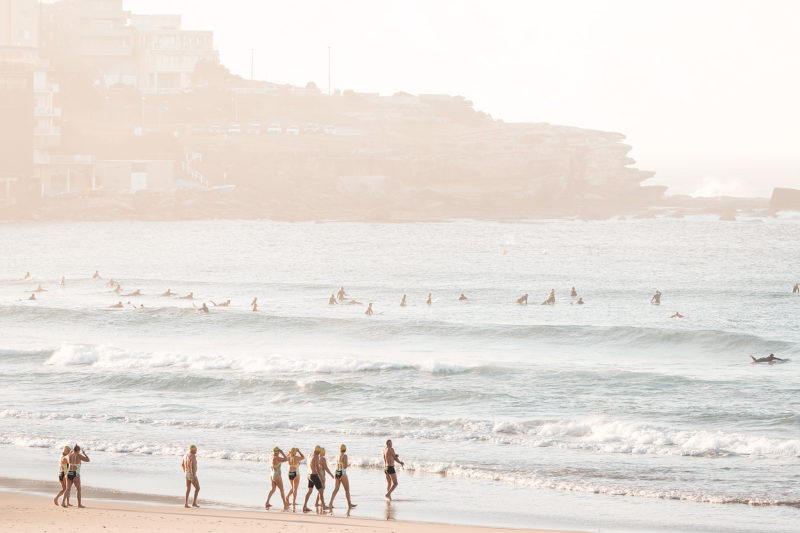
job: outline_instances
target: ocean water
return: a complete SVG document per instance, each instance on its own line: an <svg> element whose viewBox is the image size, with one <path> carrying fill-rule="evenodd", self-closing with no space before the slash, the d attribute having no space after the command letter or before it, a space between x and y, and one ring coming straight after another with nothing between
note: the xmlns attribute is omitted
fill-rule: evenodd
<svg viewBox="0 0 800 533"><path fill-rule="evenodd" d="M705 218L607 221L546 221L510 224L474 222L391 224L241 221L0 224L0 449L11 461L3 476L32 479L54 478L59 447L77 440L93 460L84 469L84 484L117 490L183 495L179 461L190 442L199 445L201 496L225 505L263 506L269 449L325 445L332 463L340 442L348 444L356 516L612 531L797 531L800 515L800 295L790 293L800 276L800 218L785 217L722 222ZM394 505L384 504L380 452L389 437L406 465ZM375 316L364 316L365 305L328 306L328 297L342 285L357 302L374 304ZM142 297L119 297L105 285L110 276ZM748 354L790 358L786 364L752 365ZM157 296L167 290L195 294L193 301ZM538 306L552 288L556 291L556 305ZM586 305L573 305L569 287L575 286ZM210 315L197 314L191 307L209 301ZM107 310L119 300L144 307ZM661 306L648 303L656 288L663 292ZM530 306L513 303L523 293L530 294ZM26 300L39 283L48 291ZM258 297L259 312L249 310L252 298ZM210 305L231 298L229 309ZM409 306L398 306L404 292ZM89 279L96 269L104 279ZM19 280L29 270L35 279Z"/></svg>

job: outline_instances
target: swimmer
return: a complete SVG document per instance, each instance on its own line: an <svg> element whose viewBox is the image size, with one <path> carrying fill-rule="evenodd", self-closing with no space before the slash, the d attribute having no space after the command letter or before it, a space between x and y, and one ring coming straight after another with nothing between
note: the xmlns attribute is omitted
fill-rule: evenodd
<svg viewBox="0 0 800 533"><path fill-rule="evenodd" d="M208 313L210 312L205 302L204 302L201 307L198 307L193 304L194 309L199 313Z"/></svg>
<svg viewBox="0 0 800 533"><path fill-rule="evenodd" d="M323 510L327 510L328 508L324 503L324 487L323 487L320 473L321 469L320 459L321 447L317 445L314 450L312 457L308 461L309 470L308 481L308 490L304 501L303 512L309 512L312 510L308 506L308 501L315 487L323 503Z"/></svg>
<svg viewBox="0 0 800 533"><path fill-rule="evenodd" d="M258 304L257 303L258 298L256 297L255 296L250 305L250 306L256 308L254 307Z"/></svg>
<svg viewBox="0 0 800 533"><path fill-rule="evenodd" d="M39 293L43 292L47 292L47 290L43 288L41 284L39 284L37 288L37 289L31 292L39 292Z"/></svg>
<svg viewBox="0 0 800 533"><path fill-rule="evenodd" d="M62 287L66 286L65 285L65 278L66 277L62 276L60 281L59 284Z"/></svg>
<svg viewBox="0 0 800 533"><path fill-rule="evenodd" d="M287 462L289 466L288 477L290 485L290 489L286 496L285 503L288 507L290 496L293 496L292 506L296 506L296 499L299 488L299 463L305 459L305 457L299 449L293 447L290 450Z"/></svg>
<svg viewBox="0 0 800 533"><path fill-rule="evenodd" d="M796 283L795 283L794 287L793 285L792 293L800 293L800 284Z"/></svg>
<svg viewBox="0 0 800 533"><path fill-rule="evenodd" d="M670 318L685 318L685 316L680 314L680 313L676 311L673 315L670 316Z"/></svg>
<svg viewBox="0 0 800 533"><path fill-rule="evenodd" d="M190 300L194 299L193 292L190 292L190 293L184 296L177 297L180 299L185 299Z"/></svg>
<svg viewBox="0 0 800 533"><path fill-rule="evenodd" d="M117 283L112 277L106 284L106 286L110 287L114 287Z"/></svg>
<svg viewBox="0 0 800 533"><path fill-rule="evenodd" d="M461 293L458 299L460 301L466 301L469 299L462 293Z"/></svg>
<svg viewBox="0 0 800 533"><path fill-rule="evenodd" d="M577 295L577 294L576 290L574 286L572 286L570 292L569 296L572 297L576 297Z"/></svg>
<svg viewBox="0 0 800 533"><path fill-rule="evenodd" d="M332 510L335 497L339 490L340 486L344 487L346 499L350 509L354 508L357 504L352 504L350 496L349 481L347 474L348 462L348 457L346 453L347 448L345 444L341 444L339 453L336 460L335 481L335 486L328 505Z"/></svg>
<svg viewBox="0 0 800 533"><path fill-rule="evenodd" d="M118 283L117 282L116 288L110 292L113 292L117 294L120 294L122 290L121 287L122 286Z"/></svg>
<svg viewBox="0 0 800 533"><path fill-rule="evenodd" d="M99 273L100 272L96 270L94 274L92 275L92 279L100 279L101 277Z"/></svg>
<svg viewBox="0 0 800 533"><path fill-rule="evenodd" d="M752 355L750 355L753 363L759 363L766 362L772 365L776 361L784 362L788 360L782 359L777 357L772 354L768 355L770 356L764 357L756 358Z"/></svg>
<svg viewBox="0 0 800 533"><path fill-rule="evenodd" d="M139 289L127 294L123 294L121 295L127 297L134 296L141 296L142 294L140 290Z"/></svg>
<svg viewBox="0 0 800 533"><path fill-rule="evenodd" d="M31 301L36 300L36 296L33 292L27 300Z"/></svg>
<svg viewBox="0 0 800 533"><path fill-rule="evenodd" d="M334 293L333 295L332 293L329 299L328 305L336 305L337 303Z"/></svg>
<svg viewBox="0 0 800 533"><path fill-rule="evenodd" d="M231 302L231 300L229 299L224 302L218 304L213 301L211 301L212 305L213 305L216 307L229 307Z"/></svg>
<svg viewBox="0 0 800 533"><path fill-rule="evenodd" d="M517 299L516 302L519 305L527 305L528 303L528 295L526 292L525 294Z"/></svg>
<svg viewBox="0 0 800 533"><path fill-rule="evenodd" d="M655 305L660 305L660 300L662 293L658 290L656 290L656 291L652 298L651 299L650 303L654 304Z"/></svg>
<svg viewBox="0 0 800 533"><path fill-rule="evenodd" d="M391 502L391 493L397 488L398 484L395 466L395 461L404 467L404 463L400 461L399 456L395 453L391 440L386 440L386 446L383 451L383 457L385 465L384 471L387 482L387 492L384 497Z"/></svg>
<svg viewBox="0 0 800 533"><path fill-rule="evenodd" d="M322 491L324 492L326 485L326 472L332 476L335 476L329 469L325 455L325 448L320 447L320 477L322 485ZM318 493L317 498L315 502L315 507L323 506L326 509L324 499L322 499L321 493Z"/></svg>
<svg viewBox="0 0 800 533"><path fill-rule="evenodd" d="M123 304L122 301L118 301L118 303L110 306L109 308L112 309L118 309L123 308Z"/></svg>
<svg viewBox="0 0 800 533"><path fill-rule="evenodd" d="M85 507L81 503L80 467L82 462L91 462L85 452L81 451L81 448L76 444L67 456L68 461L67 474L67 484L66 491L62 498L62 507L67 507L66 501L71 492L73 484L75 484L78 501L78 507L81 508Z"/></svg>
<svg viewBox="0 0 800 533"><path fill-rule="evenodd" d="M254 302L252 304L252 311L254 312L258 312L258 308L257 304L254 299Z"/></svg>
<svg viewBox="0 0 800 533"><path fill-rule="evenodd" d="M401 307L405 307L407 305L406 300L406 294L403 294L402 297L400 304Z"/></svg>
<svg viewBox="0 0 800 533"><path fill-rule="evenodd" d="M167 291L166 291L160 295L162 297L177 296L177 294L171 291L172 290L168 288Z"/></svg>
<svg viewBox="0 0 800 533"><path fill-rule="evenodd" d="M199 481L197 475L197 457L196 459L197 448L195 445L191 445L188 453L183 457L182 464L182 469L185 474L186 485L185 502L185 508L189 508L188 500L192 485L195 489L192 507L198 508L197 499L200 488Z"/></svg>
<svg viewBox="0 0 800 533"><path fill-rule="evenodd" d="M582 298L583 297L579 297L577 301L571 303L573 303L579 305L583 305L585 303Z"/></svg>
<svg viewBox="0 0 800 533"><path fill-rule="evenodd" d="M346 301L345 305L363 305L363 303L353 299Z"/></svg>
<svg viewBox="0 0 800 533"><path fill-rule="evenodd" d="M432 306L432 294L430 293L428 293L426 301L426 304L430 306L431 304Z"/></svg>
<svg viewBox="0 0 800 533"><path fill-rule="evenodd" d="M29 271L28 271L22 279L23 281L26 280L31 279L32 277Z"/></svg>
<svg viewBox="0 0 800 533"><path fill-rule="evenodd" d="M371 301L368 305L368 307L365 312L366 315L368 316L372 316L373 314L372 304Z"/></svg>
<svg viewBox="0 0 800 533"><path fill-rule="evenodd" d="M347 297L348 296L343 287L342 285L337 293L337 297L340 302L344 301L345 297Z"/></svg>
<svg viewBox="0 0 800 533"><path fill-rule="evenodd" d="M280 489L281 500L284 505L284 510L288 509L288 503L285 498L281 472L281 464L288 460L285 454L278 446L273 448L273 455L271 459L271 472L270 477L271 485L271 489L266 500L265 509L271 508L270 500L276 489Z"/></svg>

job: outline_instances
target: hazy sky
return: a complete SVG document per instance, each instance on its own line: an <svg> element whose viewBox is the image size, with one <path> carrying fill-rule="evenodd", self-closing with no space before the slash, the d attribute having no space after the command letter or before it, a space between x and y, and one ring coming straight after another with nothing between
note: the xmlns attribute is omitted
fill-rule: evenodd
<svg viewBox="0 0 800 533"><path fill-rule="evenodd" d="M474 102L476 107L506 121L536 121L618 131L627 135L639 167L658 171L656 182L669 185L675 193L723 193L768 195L774 185L800 186L800 1L653 1L395 0L309 0L271 1L125 0L125 8L140 13L181 13L186 29L212 29L222 62L236 73L250 77L250 49L255 49L255 78L301 85L313 80L324 91L327 87L327 47L332 46L333 88L388 94L396 92L461 94Z"/></svg>

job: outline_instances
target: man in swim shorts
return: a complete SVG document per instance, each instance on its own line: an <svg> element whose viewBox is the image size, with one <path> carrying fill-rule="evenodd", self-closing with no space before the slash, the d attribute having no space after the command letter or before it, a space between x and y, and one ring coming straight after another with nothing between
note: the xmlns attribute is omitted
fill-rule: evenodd
<svg viewBox="0 0 800 533"><path fill-rule="evenodd" d="M764 357L756 358L752 355L750 355L753 363L757 363L766 362L772 365L776 361L786 362L786 359L782 359L777 357L772 354L768 355L770 356Z"/></svg>
<svg viewBox="0 0 800 533"><path fill-rule="evenodd" d="M386 446L383 451L383 457L385 465L385 469L384 471L387 482L387 492L384 497L388 500L391 500L391 493L397 488L398 484L395 466L395 462L399 463L402 467L404 464L394 450L391 439L386 441Z"/></svg>
<svg viewBox="0 0 800 533"><path fill-rule="evenodd" d="M200 488L199 481L197 477L197 457L196 459L197 448L195 445L191 445L187 454L183 457L182 468L185 474L186 485L185 502L185 508L189 508L188 500L192 485L195 489L192 507L198 508L197 499Z"/></svg>
<svg viewBox="0 0 800 533"><path fill-rule="evenodd" d="M315 487L317 490L322 504L323 510L328 510L328 508L324 503L324 488L321 481L320 472L321 467L320 462L320 457L321 447L317 445L314 450L312 457L308 461L309 466L308 489L304 503L303 512L309 512L312 510L308 506L308 501Z"/></svg>

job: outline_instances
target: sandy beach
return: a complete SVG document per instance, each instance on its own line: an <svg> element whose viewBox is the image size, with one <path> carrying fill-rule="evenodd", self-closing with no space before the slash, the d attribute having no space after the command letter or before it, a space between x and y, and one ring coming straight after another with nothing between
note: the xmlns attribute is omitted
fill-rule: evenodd
<svg viewBox="0 0 800 533"><path fill-rule="evenodd" d="M241 532L262 532L267 528L272 531L288 531L308 533L337 532L382 533L451 533L467 531L486 533L505 531L526 531L538 533L559 533L552 530L511 530L499 528L485 528L406 522L368 520L310 514L285 513L280 511L265 512L212 509L188 509L111 501L85 501L86 509L65 509L54 505L48 497L11 492L0 492L0 505L4 510L0 519L0 529L19 533L70 532L85 531L136 532L145 531L202 532L234 531Z"/></svg>

